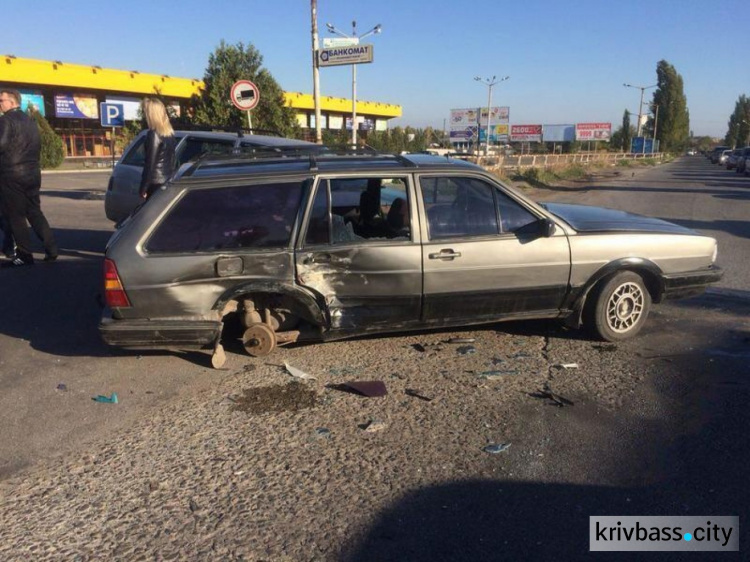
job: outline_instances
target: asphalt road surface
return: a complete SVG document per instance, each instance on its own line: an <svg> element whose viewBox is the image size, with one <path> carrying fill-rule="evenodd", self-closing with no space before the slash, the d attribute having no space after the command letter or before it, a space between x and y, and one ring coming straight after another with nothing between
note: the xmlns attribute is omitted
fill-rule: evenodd
<svg viewBox="0 0 750 562"><path fill-rule="evenodd" d="M696 156L652 168L620 169L619 174L597 182L552 189L528 189L534 199L600 205L664 218L717 237L725 280L702 297L656 306L640 338L614 346L601 344L549 322L508 323L457 333L476 338L476 353L466 357L430 351L403 353L417 342L437 345L444 336L433 332L281 349L272 362L304 362L333 372L333 366L379 365L398 358L403 373L457 369L446 377L446 388L465 389L467 374L498 359L498 346L503 346L503 360L517 369L539 370L558 393L576 404L560 408L532 395L536 388L488 382L470 387L486 400L486 389L498 390L498 406L514 443L500 470L492 478L469 463L461 478L443 478L422 486L416 473L428 474L447 459L424 461L416 450L406 466L389 467L387 457L377 469L411 483L407 490L374 505L368 527L355 538L316 537L314 528L306 536L322 553L308 559L388 560L523 559L533 551L546 560L586 558L589 515L746 515L750 499L745 477L750 456L747 437L750 376L750 181ZM60 242L59 262L0 273L0 480L31 479L46 466L102 450L133 426L193 408L216 399L215 388L252 371L259 376L277 367L249 359L230 347L225 372L212 371L208 354L168 352L136 353L114 352L101 343L97 334L102 250L113 228L104 216L102 199L107 173L44 174L43 207ZM266 547L244 559L300 559L294 549L258 532ZM477 413L457 402L445 427L467 425ZM358 479L345 450L326 470ZM264 423L284 435L283 414L267 414ZM314 521L312 506L296 505L295 521ZM115 392L121 397L116 406L93 402L90 397ZM136 441L130 441L133 467L143 456ZM0 491L0 505L10 507L13 491ZM552 365L577 361L582 369L566 371ZM224 520L236 534L252 533L229 520ZM747 544L748 532L741 527L740 549ZM232 435L232 444L242 449L241 437ZM344 508L348 490L338 489ZM211 434L221 441L221 426Z"/></svg>

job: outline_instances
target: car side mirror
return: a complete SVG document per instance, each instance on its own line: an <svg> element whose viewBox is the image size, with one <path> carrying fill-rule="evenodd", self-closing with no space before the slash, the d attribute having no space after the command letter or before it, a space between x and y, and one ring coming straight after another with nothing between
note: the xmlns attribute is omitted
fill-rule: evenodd
<svg viewBox="0 0 750 562"><path fill-rule="evenodd" d="M540 229L543 236L548 238L554 235L556 228L556 224L552 219L548 218L544 218L540 220Z"/></svg>

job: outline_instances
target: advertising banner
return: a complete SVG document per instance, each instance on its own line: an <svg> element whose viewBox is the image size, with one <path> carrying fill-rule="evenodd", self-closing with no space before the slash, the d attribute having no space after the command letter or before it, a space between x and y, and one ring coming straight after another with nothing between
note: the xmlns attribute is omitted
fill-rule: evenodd
<svg viewBox="0 0 750 562"><path fill-rule="evenodd" d="M328 127L328 122L327 115L323 114L321 114L321 128L323 129L327 129ZM314 113L313 112L310 116L310 128L316 128L316 117Z"/></svg>
<svg viewBox="0 0 750 562"><path fill-rule="evenodd" d="M44 98L41 91L21 89L18 90L21 95L21 108L25 113L31 105L32 107L44 117L45 115Z"/></svg>
<svg viewBox="0 0 750 562"><path fill-rule="evenodd" d="M450 134L450 141L456 143L462 143L471 142L476 139L477 127L473 126L474 127L466 127L462 129L451 129Z"/></svg>
<svg viewBox="0 0 750 562"><path fill-rule="evenodd" d="M318 50L318 67L367 63L373 62L373 45L369 44L350 45L349 46Z"/></svg>
<svg viewBox="0 0 750 562"><path fill-rule="evenodd" d="M329 128L331 129L338 130L342 129L344 122L343 116L337 115L329 115Z"/></svg>
<svg viewBox="0 0 750 562"><path fill-rule="evenodd" d="M647 139L644 137L634 137L631 142L631 153L646 153L650 154L654 152L653 139Z"/></svg>
<svg viewBox="0 0 750 562"><path fill-rule="evenodd" d="M108 95L106 98L106 103L117 104L122 105L124 110L124 119L128 121L139 120L139 113L141 105L141 98L118 96L112 96Z"/></svg>
<svg viewBox="0 0 750 562"><path fill-rule="evenodd" d="M568 142L575 141L575 125L571 124L565 124L561 125L543 125L543 138L544 142Z"/></svg>
<svg viewBox="0 0 750 562"><path fill-rule="evenodd" d="M608 141L611 136L611 123L578 123L576 126L576 140L583 141Z"/></svg>
<svg viewBox="0 0 750 562"><path fill-rule="evenodd" d="M542 138L542 132L543 128L542 125L511 125L511 129L510 140L513 142L541 142Z"/></svg>
<svg viewBox="0 0 750 562"><path fill-rule="evenodd" d="M88 94L82 94L69 93L65 94L55 94L55 116L59 118L99 119L99 108L96 96Z"/></svg>
<svg viewBox="0 0 750 562"><path fill-rule="evenodd" d="M450 130L464 130L468 127L472 127L476 126L479 114L477 108L471 108L467 109L451 109L450 126Z"/></svg>
<svg viewBox="0 0 750 562"><path fill-rule="evenodd" d="M491 124L490 142L497 143L507 143L509 139L509 132L510 126L507 124L498 123L500 124ZM486 127L482 127L480 130L480 136L479 138L480 142L485 142L486 134Z"/></svg>
<svg viewBox="0 0 750 562"><path fill-rule="evenodd" d="M490 123L509 123L509 107L492 107L490 115L491 115ZM480 108L480 123L486 127L487 119L487 108Z"/></svg>

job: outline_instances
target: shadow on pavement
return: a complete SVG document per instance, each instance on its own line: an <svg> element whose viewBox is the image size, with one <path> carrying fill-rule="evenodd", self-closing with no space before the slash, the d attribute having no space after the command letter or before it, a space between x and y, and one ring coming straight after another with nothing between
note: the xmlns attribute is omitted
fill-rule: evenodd
<svg viewBox="0 0 750 562"><path fill-rule="evenodd" d="M37 264L31 267L0 269L0 284L3 288L3 297L0 301L0 333L21 340L27 340L34 349L63 356L100 356L108 353L99 336L97 328L100 314L99 298L102 292L102 263L104 247L111 233L101 231L54 229L60 249L60 257L55 263L46 263L38 259Z"/></svg>
<svg viewBox="0 0 750 562"><path fill-rule="evenodd" d="M750 455L746 428L750 425L750 375L745 358L733 353L715 354L712 345L722 345L729 351L747 351L747 339L735 337L728 343L722 332L712 341L687 353L654 358L664 369L645 389L674 412L674 416L650 416L648 411L634 415L627 409L616 411L598 438L580 432L580 414L574 407L552 415L547 426L551 447L541 462L563 467L557 481L586 481L590 477L576 472L581 456L592 456L582 465L596 471L596 465L614 463L616 475L610 479L620 484L609 486L503 480L459 481L412 491L375 516L373 524L361 535L353 538L345 546L340 559L353 562L408 560L412 562L522 560L590 560L602 557L589 551L589 515L740 516L740 553L721 553L721 558L739 560L750 536L745 516L750 500L747 471ZM527 451L512 448L491 460L512 473L512 463L535 463ZM605 555L607 560L664 560L664 553L609 553ZM670 557L681 560L715 559L715 555L681 553ZM697 334L705 326L688 327Z"/></svg>

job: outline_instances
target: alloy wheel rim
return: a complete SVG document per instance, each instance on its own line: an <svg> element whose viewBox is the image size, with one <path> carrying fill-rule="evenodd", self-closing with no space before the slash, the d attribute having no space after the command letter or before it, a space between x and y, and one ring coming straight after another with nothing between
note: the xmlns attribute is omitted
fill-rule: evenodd
<svg viewBox="0 0 750 562"><path fill-rule="evenodd" d="M638 284L632 282L628 282L621 285L615 289L608 300L606 310L606 319L609 328L615 332L620 333L624 333L632 330L642 316L645 303L645 296L642 289Z"/></svg>

